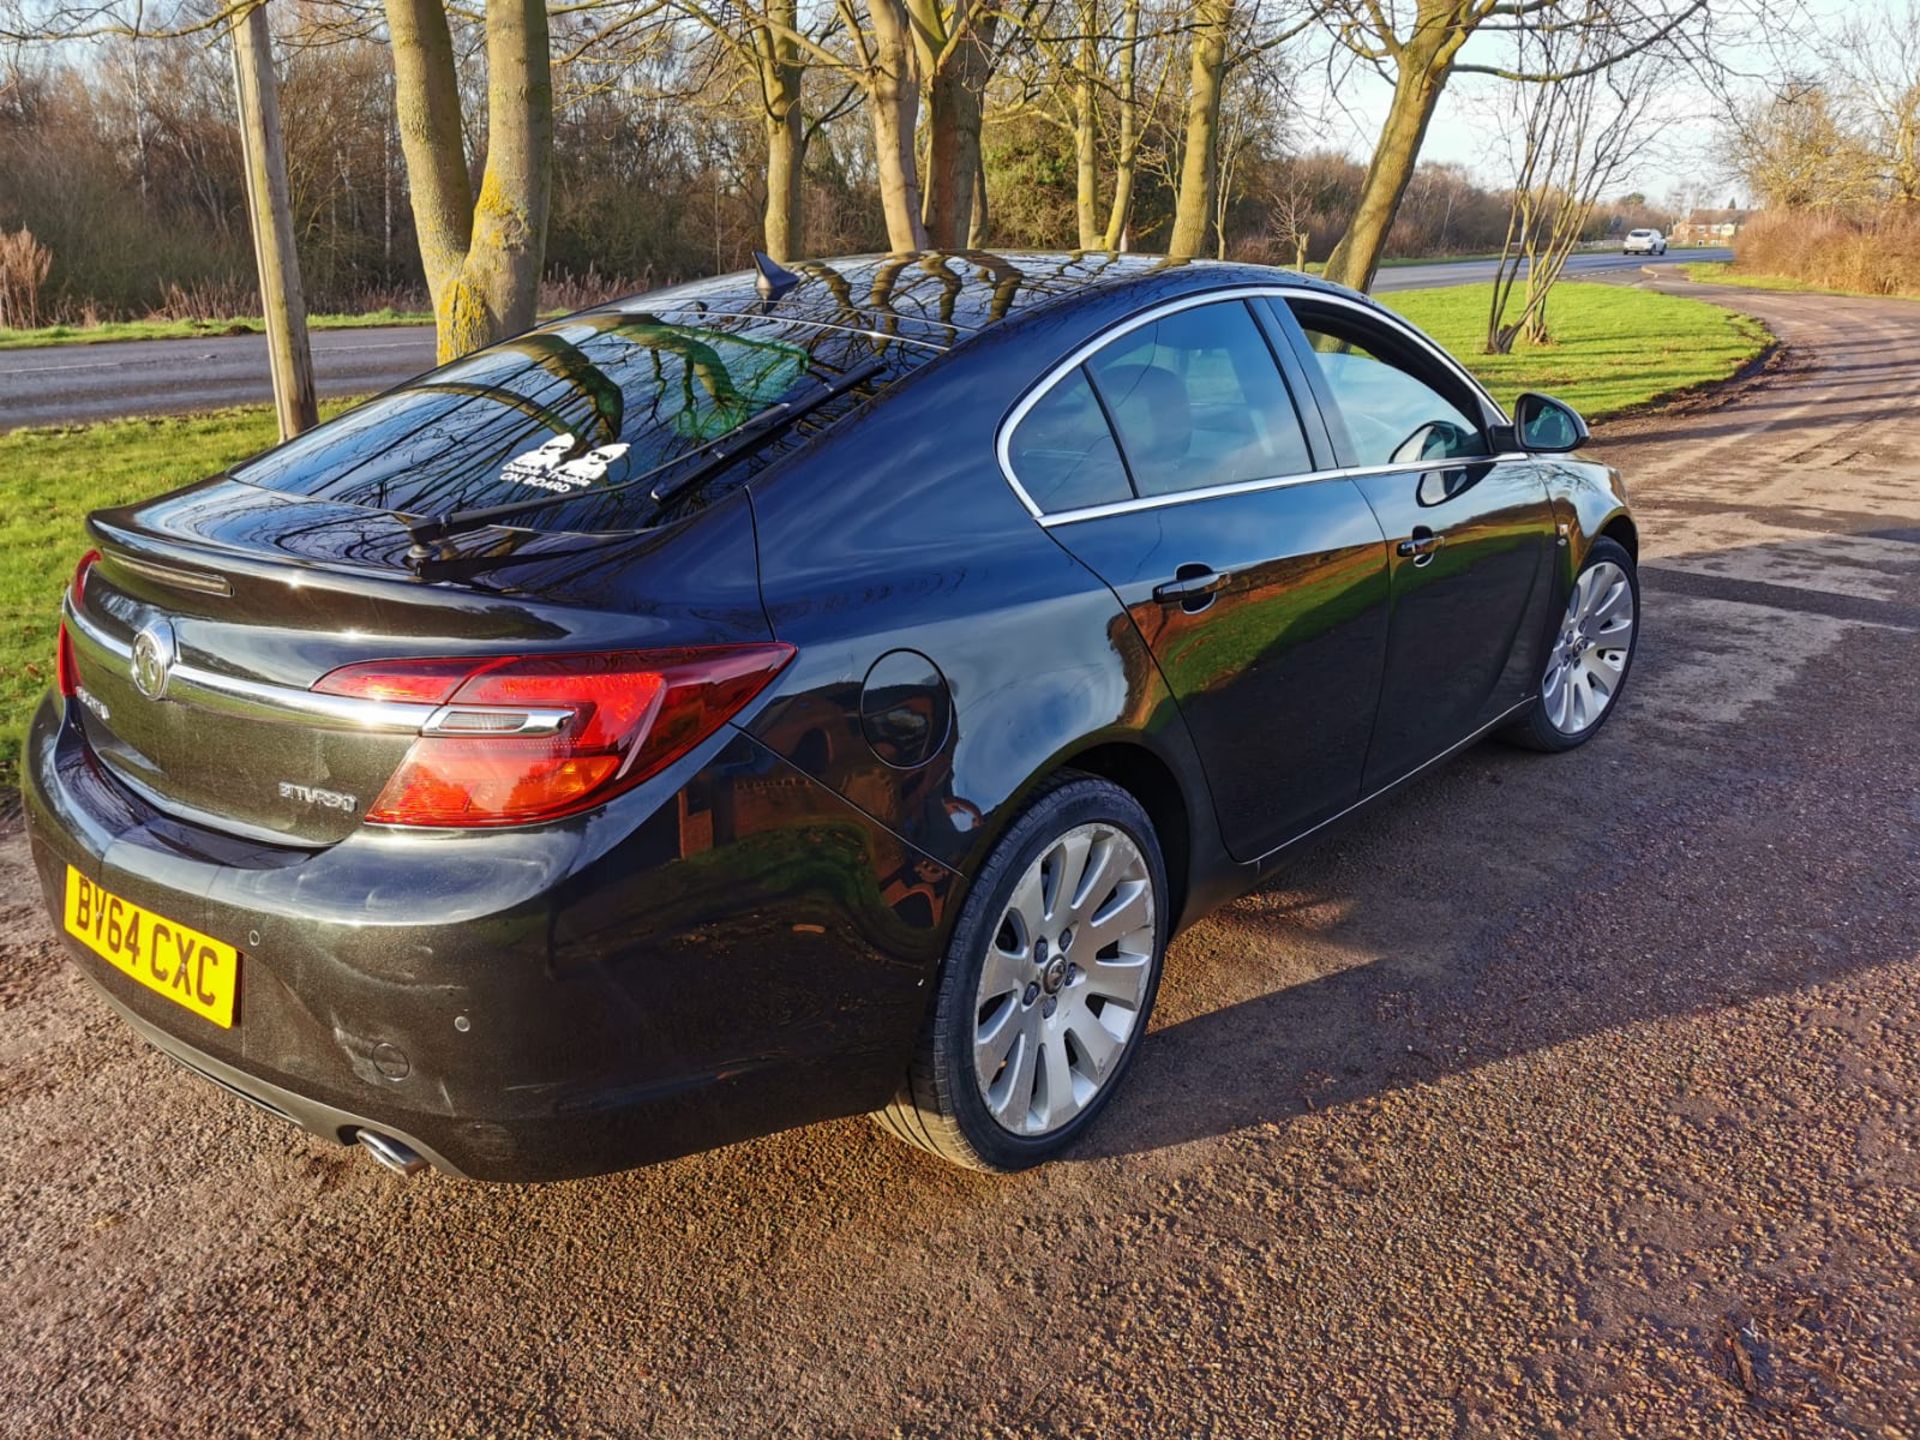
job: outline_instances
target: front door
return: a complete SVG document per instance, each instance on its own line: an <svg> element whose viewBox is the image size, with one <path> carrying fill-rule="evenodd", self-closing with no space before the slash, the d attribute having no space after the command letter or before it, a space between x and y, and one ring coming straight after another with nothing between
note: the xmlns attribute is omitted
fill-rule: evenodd
<svg viewBox="0 0 1920 1440"><path fill-rule="evenodd" d="M1051 534L1112 587L1151 649L1196 741L1228 849L1239 860L1260 855L1356 802L1378 698L1387 628L1388 568L1381 532L1366 497L1348 478L1315 478L1316 454L1265 332L1247 302L1235 298L1175 311L1133 326L1055 384L1010 437L1010 462L1048 516Z"/></svg>
<svg viewBox="0 0 1920 1440"><path fill-rule="evenodd" d="M1390 633L1380 709L1363 781L1368 792L1390 783L1488 724L1526 698L1543 664L1548 631L1555 522L1547 487L1534 462L1520 456L1493 456L1488 413L1462 381L1391 325L1341 306L1302 300L1291 303L1334 441L1386 535L1392 593Z"/></svg>

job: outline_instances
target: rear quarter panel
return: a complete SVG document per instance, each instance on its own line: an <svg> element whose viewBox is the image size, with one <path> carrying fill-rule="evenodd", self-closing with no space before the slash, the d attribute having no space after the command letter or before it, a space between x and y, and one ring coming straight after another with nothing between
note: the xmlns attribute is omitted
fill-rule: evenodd
<svg viewBox="0 0 1920 1440"><path fill-rule="evenodd" d="M1148 748L1173 772L1185 798L1195 869L1218 834L1191 741L1149 652L1111 590L1051 538L1018 501L999 470L993 446L999 423L1030 381L1100 322L1076 309L1071 315L1043 315L977 339L886 393L861 420L832 431L819 445L753 484L763 595L774 634L799 648L775 695L749 728L757 738L943 864L971 875L1033 787L1077 751L1117 739ZM877 659L902 648L932 659L950 694L950 720L936 751L912 769L889 764L866 742L859 710L864 682Z"/></svg>

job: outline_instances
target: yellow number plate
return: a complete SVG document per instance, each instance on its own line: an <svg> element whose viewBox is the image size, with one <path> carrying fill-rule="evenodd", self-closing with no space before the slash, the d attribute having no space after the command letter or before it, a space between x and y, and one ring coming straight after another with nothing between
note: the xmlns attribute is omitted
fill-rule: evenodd
<svg viewBox="0 0 1920 1440"><path fill-rule="evenodd" d="M67 869L64 924L67 931L132 979L224 1029L233 1026L238 983L239 955L234 948L146 910L102 889L69 865Z"/></svg>

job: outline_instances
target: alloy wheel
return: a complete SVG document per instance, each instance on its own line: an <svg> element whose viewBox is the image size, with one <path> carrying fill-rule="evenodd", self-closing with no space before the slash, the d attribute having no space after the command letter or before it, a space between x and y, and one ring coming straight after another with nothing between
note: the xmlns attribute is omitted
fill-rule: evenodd
<svg viewBox="0 0 1920 1440"><path fill-rule="evenodd" d="M1145 1002L1154 967L1156 896L1146 857L1131 836L1113 825L1095 822L1074 827L1052 841L1024 871L990 940L976 995L974 1046L976 1080L988 1111L1002 1128L1024 1137L1045 1136L1071 1122L1116 1074Z"/></svg>
<svg viewBox="0 0 1920 1440"><path fill-rule="evenodd" d="M1632 585L1621 566L1602 560L1579 575L1542 682L1541 696L1549 722L1563 735L1576 736L1595 726L1609 707L1623 680L1633 644L1636 619Z"/></svg>

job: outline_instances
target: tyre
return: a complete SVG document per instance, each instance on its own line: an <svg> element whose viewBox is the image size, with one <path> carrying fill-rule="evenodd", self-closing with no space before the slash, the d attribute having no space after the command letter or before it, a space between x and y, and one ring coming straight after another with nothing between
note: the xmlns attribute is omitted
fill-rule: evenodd
<svg viewBox="0 0 1920 1440"><path fill-rule="evenodd" d="M1629 675L1637 641L1640 599L1635 561L1621 544L1604 536L1593 543L1562 616L1538 688L1536 702L1524 718L1502 733L1502 738L1527 748L1548 752L1566 751L1589 741L1617 709Z"/></svg>
<svg viewBox="0 0 1920 1440"><path fill-rule="evenodd" d="M955 1164L1008 1173L1054 1158L1083 1134L1111 1098L1142 1040L1158 986L1171 919L1164 862L1151 820L1130 793L1101 778L1070 773L1049 784L1017 819L990 855L963 906L909 1070L896 1100L874 1118L890 1133Z"/></svg>

